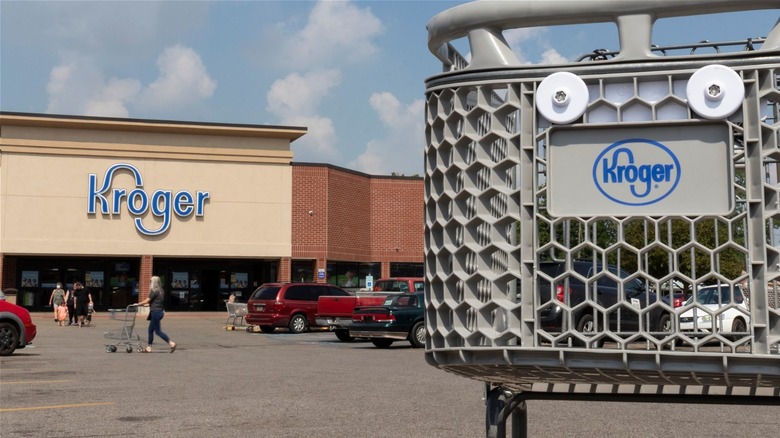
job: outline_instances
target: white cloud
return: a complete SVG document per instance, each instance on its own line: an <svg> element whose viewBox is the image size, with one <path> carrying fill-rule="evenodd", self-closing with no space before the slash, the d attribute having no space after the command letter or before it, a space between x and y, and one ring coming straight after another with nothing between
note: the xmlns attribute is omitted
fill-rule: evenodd
<svg viewBox="0 0 780 438"><path fill-rule="evenodd" d="M60 65L54 67L51 71L47 90L49 97L47 113L72 114L112 117L130 117L133 109L158 114L194 106L212 96L216 87L216 82L210 78L198 54L188 47L174 46L163 51L158 59L159 77L145 89L139 80L132 78L105 78L103 67L97 64L94 58L76 54L66 55Z"/></svg>
<svg viewBox="0 0 780 438"><path fill-rule="evenodd" d="M544 32L542 28L521 28L517 29L512 29L504 31L504 37L511 48L518 58L523 63L531 63L526 54L525 46L538 43L537 41Z"/></svg>
<svg viewBox="0 0 780 438"><path fill-rule="evenodd" d="M546 37L548 33L548 28L521 28L508 30L504 32L505 39L521 62L526 63L532 63L537 62L529 58L527 54L530 50L526 49L547 46L549 42ZM558 53L554 48L548 48L540 54L541 59L538 60L538 64L555 64L569 62L566 58Z"/></svg>
<svg viewBox="0 0 780 438"><path fill-rule="evenodd" d="M542 53L542 58L540 62L542 64L553 64L566 63L570 61L554 49L550 48Z"/></svg>
<svg viewBox="0 0 780 438"><path fill-rule="evenodd" d="M321 102L341 80L341 73L337 70L322 70L301 75L297 73L293 73L284 78L274 82L267 94L267 110L279 119L281 124L295 126L308 126L308 133L302 138L293 143L293 149L296 154L296 159L303 161L325 160L330 162L338 154L336 146L337 138L335 128L331 119L319 115L319 106Z"/></svg>
<svg viewBox="0 0 780 438"><path fill-rule="evenodd" d="M168 48L158 57L157 64L161 75L141 93L138 103L139 109L161 110L183 108L211 97L216 89L216 83L209 75L199 55L191 48L176 45Z"/></svg>
<svg viewBox="0 0 780 438"><path fill-rule="evenodd" d="M408 175L421 175L423 167L425 143L424 132L424 101L420 99L406 105L402 104L391 92L373 93L369 102L386 128L386 136L382 138L373 140L368 143L364 152L348 165L363 172L374 174L389 174L393 172Z"/></svg>
<svg viewBox="0 0 780 438"><path fill-rule="evenodd" d="M75 114L114 117L128 117L129 113L126 105L140 90L140 84L137 80L112 78L106 81L102 71L90 57L71 55L59 65L54 67L51 71L47 90L49 97L47 112L61 114Z"/></svg>
<svg viewBox="0 0 780 438"><path fill-rule="evenodd" d="M91 116L122 117L126 118L129 117L129 112L124 103L132 99L138 94L141 89L141 85L139 81L132 79L123 79L111 78L100 90L96 97L86 103L84 114Z"/></svg>
<svg viewBox="0 0 780 438"><path fill-rule="evenodd" d="M310 67L311 65L330 66L341 65L345 62L356 62L373 55L379 51L371 39L383 32L384 27L379 19L367 8L360 8L347 1L318 1L313 8L304 27L298 31L288 29L292 24L281 25L274 36L267 35L263 52L274 51L274 60L278 65L292 70Z"/></svg>

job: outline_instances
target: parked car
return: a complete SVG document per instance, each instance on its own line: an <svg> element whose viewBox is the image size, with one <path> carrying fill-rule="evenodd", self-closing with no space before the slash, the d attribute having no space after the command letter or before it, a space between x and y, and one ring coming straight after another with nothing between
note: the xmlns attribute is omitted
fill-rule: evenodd
<svg viewBox="0 0 780 438"><path fill-rule="evenodd" d="M424 289L424 279L421 277L396 277L392 278L383 278L376 281L372 289L375 292L394 292L411 293L425 290Z"/></svg>
<svg viewBox="0 0 780 438"><path fill-rule="evenodd" d="M377 348L389 348L395 340L408 340L414 348L419 348L425 346L424 299L423 291L414 293L388 296L382 306L360 307L355 309L353 315L353 322L349 333L354 337L369 338Z"/></svg>
<svg viewBox="0 0 780 438"><path fill-rule="evenodd" d="M330 327L335 333L338 339L345 342L351 342L356 338L348 331L351 325L354 309L358 307L375 306L382 305L388 295L424 291L424 277L398 277L396 278L383 278L378 280L370 291L357 291L353 297L342 297L324 296L320 298L318 313L316 319L318 325Z"/></svg>
<svg viewBox="0 0 780 438"><path fill-rule="evenodd" d="M665 293L661 298L663 302L675 308L681 307L690 297L693 294L689 292L675 292L671 294L666 293L662 290L662 294Z"/></svg>
<svg viewBox="0 0 780 438"><path fill-rule="evenodd" d="M621 296L616 278L626 279L630 275L623 270L611 265L604 266L591 260L574 260L572 264L573 271L584 279L599 278L588 281L591 296L600 307L608 308L620 302L626 305L607 313L610 332L629 333L638 331L640 327L639 313L631 308L642 309L659 300L658 295L647 290L644 283L635 278L625 282ZM566 311L559 303L564 304L571 309L571 322L575 331L586 334L604 330L604 321L597 321L595 308L586 305L577 306L586 301L586 284L577 277L566 274L566 264L562 261L539 262L539 270L554 280L552 284L541 276L538 282L540 303L553 303L542 307L538 316L543 329L551 333L562 332L569 320L565 316ZM656 306L646 314L649 319L641 321L644 330L669 332L671 328L671 314ZM575 343L582 344L576 338Z"/></svg>
<svg viewBox="0 0 780 438"><path fill-rule="evenodd" d="M679 328L681 333L695 337L709 335L715 331L719 334L732 333L739 333L733 338L738 338L747 333L750 322L748 301L744 296L740 286L734 286L734 299L732 304L730 287L727 285L703 287L696 291L686 302L684 306L695 306L681 312ZM721 308L730 306L721 312L717 313Z"/></svg>
<svg viewBox="0 0 780 438"><path fill-rule="evenodd" d="M32 342L38 332L33 322L29 311L20 306L7 302L4 295L0 301L0 356L7 356L13 354L15 350L24 348Z"/></svg>
<svg viewBox="0 0 780 438"><path fill-rule="evenodd" d="M271 333L278 327L288 327L291 333L301 333L316 325L315 317L318 309L318 300L320 296L350 296L348 292L337 286L318 283L268 283L260 286L252 294L247 303L247 313L245 320L250 324L258 326L263 333Z"/></svg>

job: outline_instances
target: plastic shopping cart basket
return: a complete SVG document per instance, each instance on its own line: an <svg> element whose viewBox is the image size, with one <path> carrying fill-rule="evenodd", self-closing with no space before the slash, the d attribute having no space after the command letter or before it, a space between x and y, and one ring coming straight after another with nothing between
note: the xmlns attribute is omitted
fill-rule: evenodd
<svg viewBox="0 0 780 438"><path fill-rule="evenodd" d="M425 223L427 360L432 366L486 383L487 435L502 436L508 416L525 415L525 400L536 398L721 403L780 403L780 37L780 22L764 36L736 42L657 47L651 45L652 27L656 18L780 7L777 1L760 0L618 1L520 1L470 2L440 13L428 22L430 51L442 61L443 72L426 79ZM504 29L611 21L617 23L621 47L616 51L599 50L577 62L531 66L520 61L503 35ZM471 58L462 57L452 43L467 36Z"/></svg>

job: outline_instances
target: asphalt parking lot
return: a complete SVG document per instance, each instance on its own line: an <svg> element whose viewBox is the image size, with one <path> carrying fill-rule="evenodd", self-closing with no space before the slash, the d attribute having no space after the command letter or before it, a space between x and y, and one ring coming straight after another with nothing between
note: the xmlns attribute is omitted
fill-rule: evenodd
<svg viewBox="0 0 780 438"><path fill-rule="evenodd" d="M387 350L377 349L369 342L341 343L329 331L294 335L279 331L271 335L224 330L225 313L167 314L162 328L180 345L173 355L159 339L153 353L106 352L105 332L123 327L122 321L110 320L103 312L96 314L93 328L57 327L47 312L32 314L39 332L33 346L0 359L0 436L7 437L165 436L170 437L210 437L233 436L268 437L484 437L484 408L481 384L435 369L424 362L424 352L400 341ZM529 401L528 406L529 436L597 437L720 436L764 437L776 435L780 416L777 406L679 405ZM145 339L147 322L139 317L135 330Z"/></svg>

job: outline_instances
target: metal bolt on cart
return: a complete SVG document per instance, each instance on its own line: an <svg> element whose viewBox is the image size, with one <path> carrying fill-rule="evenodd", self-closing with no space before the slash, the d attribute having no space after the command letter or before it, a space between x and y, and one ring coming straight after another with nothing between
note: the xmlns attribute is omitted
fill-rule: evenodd
<svg viewBox="0 0 780 438"><path fill-rule="evenodd" d="M471 2L440 13L428 22L429 48L443 63L444 71L426 80L425 222L427 362L441 369L486 383L486 436L506 436L509 418L513 436L526 434L526 400L537 399L652 401L687 403L780 404L780 53L780 22L764 36L741 41L660 47L651 45L652 26L658 18L761 9L779 10L777 0L535 1ZM575 62L555 65L523 65L506 42L502 31L515 28L614 21L619 31L619 51L597 50ZM451 43L466 36L470 45L470 62L460 55Z"/></svg>

